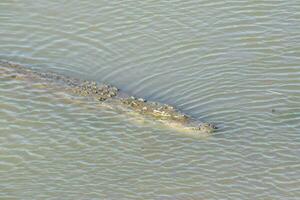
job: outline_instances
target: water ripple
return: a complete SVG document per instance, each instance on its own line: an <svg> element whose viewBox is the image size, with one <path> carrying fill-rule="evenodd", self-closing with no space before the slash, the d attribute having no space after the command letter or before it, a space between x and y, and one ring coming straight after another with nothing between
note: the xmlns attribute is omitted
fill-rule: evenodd
<svg viewBox="0 0 300 200"><path fill-rule="evenodd" d="M109 83L117 86L126 92L152 100L171 104L201 120L216 122L220 129L213 137L202 139L182 135L159 126L146 120L142 120L114 109L67 94L55 88L41 88L38 83L13 80L4 71L0 71L0 177L1 198L41 199L52 198L75 199L274 199L299 199L300 169L299 161L300 99L299 36L300 28L298 24L300 11L299 3L295 0L287 1L210 1L206 0L196 1L103 1L0 1L0 59L8 60L45 71L49 70L75 77Z"/></svg>

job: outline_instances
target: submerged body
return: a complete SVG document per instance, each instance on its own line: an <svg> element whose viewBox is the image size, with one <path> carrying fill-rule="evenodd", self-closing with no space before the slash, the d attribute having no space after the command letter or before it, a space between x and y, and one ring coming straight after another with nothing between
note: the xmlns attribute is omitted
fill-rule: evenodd
<svg viewBox="0 0 300 200"><path fill-rule="evenodd" d="M170 105L147 101L143 99L127 95L123 93L117 88L113 86L105 84L97 84L96 82L84 81L66 76L50 72L40 72L17 64L13 64L8 62L0 61L0 75L9 78L20 79L24 79L36 81L41 81L52 84L78 95L89 97L101 102L106 102L120 105L144 116L147 116L155 120L160 122L168 127L178 130L195 133L201 135L209 135L217 128L212 124L199 122L191 117L182 113Z"/></svg>

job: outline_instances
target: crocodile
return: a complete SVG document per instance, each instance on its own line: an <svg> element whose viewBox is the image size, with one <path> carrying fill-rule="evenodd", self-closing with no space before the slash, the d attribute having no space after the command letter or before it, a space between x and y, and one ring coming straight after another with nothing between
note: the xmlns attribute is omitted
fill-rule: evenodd
<svg viewBox="0 0 300 200"><path fill-rule="evenodd" d="M202 136L207 135L211 135L217 128L213 123L201 122L190 116L183 113L177 109L170 105L151 101L129 95L121 91L117 87L107 84L101 84L94 81L83 80L67 76L53 72L45 72L28 67L15 63L0 60L0 76L4 76L8 78L29 80L36 81L42 81L57 86L73 93L77 95L87 97L100 102L106 102L110 103L114 101L114 105L118 104L139 114L160 122L168 127L176 129L194 133Z"/></svg>

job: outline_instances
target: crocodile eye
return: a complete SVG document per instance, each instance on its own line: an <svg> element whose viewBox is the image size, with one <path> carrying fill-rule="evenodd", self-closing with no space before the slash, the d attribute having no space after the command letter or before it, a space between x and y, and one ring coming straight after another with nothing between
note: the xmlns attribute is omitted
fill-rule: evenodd
<svg viewBox="0 0 300 200"><path fill-rule="evenodd" d="M214 124L210 124L209 122L208 126L213 129L218 129Z"/></svg>

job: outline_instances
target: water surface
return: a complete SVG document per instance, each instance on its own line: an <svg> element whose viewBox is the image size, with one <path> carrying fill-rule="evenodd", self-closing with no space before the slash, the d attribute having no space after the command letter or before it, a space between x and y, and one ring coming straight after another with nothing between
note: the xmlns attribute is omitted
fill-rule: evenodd
<svg viewBox="0 0 300 200"><path fill-rule="evenodd" d="M173 105L200 120L216 123L222 129L213 136L205 139L197 139L180 134L153 124L137 121L113 108L104 108L93 102L56 90L40 87L34 83L0 77L0 197L6 199L186 199L299 199L300 195L300 39L300 5L297 0L285 1L195 1L93 1L37 1L1 0L0 5L0 59L21 63L39 70L52 71L74 77L110 83L130 94Z"/></svg>

